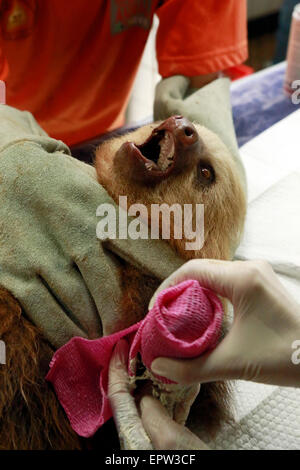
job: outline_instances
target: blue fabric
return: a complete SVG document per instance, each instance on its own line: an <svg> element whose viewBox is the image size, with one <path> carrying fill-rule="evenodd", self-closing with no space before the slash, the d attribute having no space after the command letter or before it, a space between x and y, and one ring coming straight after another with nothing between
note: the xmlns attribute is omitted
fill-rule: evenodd
<svg viewBox="0 0 300 470"><path fill-rule="evenodd" d="M286 96L283 91L283 83L285 71L285 62L241 80L233 83L232 88L232 94L233 117L239 146L244 144L256 136L293 112L300 109L300 105L295 105L291 102L291 98Z"/></svg>

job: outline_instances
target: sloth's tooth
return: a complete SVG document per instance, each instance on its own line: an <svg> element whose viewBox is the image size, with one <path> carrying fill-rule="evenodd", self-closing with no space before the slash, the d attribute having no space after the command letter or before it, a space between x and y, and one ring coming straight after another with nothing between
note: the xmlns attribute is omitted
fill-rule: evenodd
<svg viewBox="0 0 300 470"><path fill-rule="evenodd" d="M152 170L154 166L153 162L146 162L145 165L146 169L150 171Z"/></svg>
<svg viewBox="0 0 300 470"><path fill-rule="evenodd" d="M169 164L170 160L172 162L174 158L174 143L172 139L172 136L168 133L166 133L162 140L159 142L160 150L159 159L158 157L157 165L163 170L164 170L170 166Z"/></svg>

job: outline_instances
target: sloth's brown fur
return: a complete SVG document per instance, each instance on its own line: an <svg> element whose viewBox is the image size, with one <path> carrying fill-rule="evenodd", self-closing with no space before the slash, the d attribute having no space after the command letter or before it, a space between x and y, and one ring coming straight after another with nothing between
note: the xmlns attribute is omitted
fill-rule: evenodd
<svg viewBox="0 0 300 470"><path fill-rule="evenodd" d="M0 365L0 449L20 449L24 450L33 449L71 449L80 448L79 440L71 429L62 409L53 391L44 380L53 351L41 335L35 326L25 318L17 301L5 290L0 288L0 336L6 345L6 365Z"/></svg>
<svg viewBox="0 0 300 470"><path fill-rule="evenodd" d="M0 365L0 449L77 449L103 446L103 433L89 441L78 438L72 430L66 417L51 387L44 379L53 351L36 326L27 320L18 303L9 292L0 288L0 338L6 342L6 365ZM184 240L170 240L172 247L185 259L196 257L205 257L223 259L229 259L237 245L242 229L245 212L245 196L236 167L226 148L212 133L197 125L198 131L205 144L206 159L213 165L218 176L218 185L211 191L201 191L195 187L195 179L194 170L172 177L152 189L138 187L122 178L122 175L116 173L113 166L113 156L116 150L127 137L122 137L106 143L99 148L96 157L96 166L100 182L116 201L119 195L127 195L129 204L140 202L149 206L152 202L172 204L176 202L187 203L204 203L209 211L205 219L206 236L204 246L200 252L186 252L184 248ZM124 265L122 272L124 294L119 314L131 324L143 317L147 311L148 302L159 283L157 279L143 276L130 266ZM228 390L222 382L202 386L199 397L192 409L191 415L199 417L209 433L215 431L222 420L226 419L228 408ZM134 132L130 138L141 142L151 133L151 125ZM106 433L105 437L108 443L110 438ZM180 186L180 197L177 193Z"/></svg>

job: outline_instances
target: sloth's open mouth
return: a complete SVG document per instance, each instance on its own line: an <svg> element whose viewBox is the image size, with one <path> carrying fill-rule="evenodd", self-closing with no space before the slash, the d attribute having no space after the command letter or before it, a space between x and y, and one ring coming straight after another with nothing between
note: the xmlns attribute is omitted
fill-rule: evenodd
<svg viewBox="0 0 300 470"><path fill-rule="evenodd" d="M152 129L150 136L144 141L134 142L134 135L139 135L139 133L133 135L131 141L125 141L116 152L114 158L114 164L120 173L133 181L150 185L155 184L167 178L171 175L174 176L188 167L192 167L194 161L199 159L202 149L202 142L194 125L184 117L180 116L172 116Z"/></svg>
<svg viewBox="0 0 300 470"><path fill-rule="evenodd" d="M146 169L150 172L167 172L171 170L175 161L175 145L173 133L167 130L159 130L155 129L147 140L142 145L133 145L137 151L136 155L144 164Z"/></svg>

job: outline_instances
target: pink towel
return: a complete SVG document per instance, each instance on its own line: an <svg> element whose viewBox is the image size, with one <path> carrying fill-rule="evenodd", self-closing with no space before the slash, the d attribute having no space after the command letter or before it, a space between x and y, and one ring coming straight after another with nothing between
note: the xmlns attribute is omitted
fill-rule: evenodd
<svg viewBox="0 0 300 470"><path fill-rule="evenodd" d="M59 400L69 418L72 428L81 436L90 438L112 415L107 395L109 363L115 344L125 336L130 346L128 365L140 353L144 365L149 369L153 360L157 357L193 358L215 347L219 338L223 315L222 305L218 297L211 291L201 287L197 281L189 280L163 291L159 294L153 307L142 321L124 330L108 336L93 340L76 337L72 339L55 353L50 364L50 370L46 378L54 387ZM167 378L159 377L162 382L171 383ZM128 373L132 376L136 373L128 367Z"/></svg>

